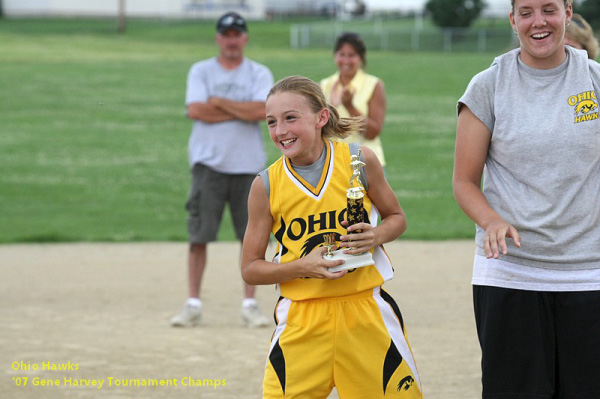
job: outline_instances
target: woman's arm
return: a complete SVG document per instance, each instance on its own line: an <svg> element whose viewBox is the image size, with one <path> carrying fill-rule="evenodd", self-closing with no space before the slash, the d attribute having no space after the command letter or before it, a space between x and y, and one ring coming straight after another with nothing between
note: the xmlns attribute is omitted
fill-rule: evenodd
<svg viewBox="0 0 600 399"><path fill-rule="evenodd" d="M499 216L491 207L481 190L481 179L489 148L491 137L491 133L484 123L475 116L466 105L463 105L458 118L453 181L453 187L454 195L458 204L469 217L486 232L483 244L485 253L488 258L498 258L500 252L507 255L507 246L505 238L512 237L516 246L520 246L520 237L518 231Z"/></svg>
<svg viewBox="0 0 600 399"><path fill-rule="evenodd" d="M372 96L368 104L368 115L366 115L366 129L360 133L368 140L372 140L379 136L383 128L387 104L385 92L383 83L380 80L376 85ZM348 111L350 115L354 117L363 116L359 110L355 108L352 102L353 96L354 94L344 87L342 94L342 102L344 106Z"/></svg>
<svg viewBox="0 0 600 399"><path fill-rule="evenodd" d="M361 150L365 164L365 171L368 181L368 189L367 194L379 212L381 219L381 224L374 228L368 223L359 223L349 227L348 231L362 230L361 233L348 234L341 237L342 242L339 247L355 247L355 249L346 251L346 253L353 254L358 254L363 253L377 246L394 240L400 236L406 229L406 219L403 211L392 189L385 178L382 166L372 150L362 145Z"/></svg>
<svg viewBox="0 0 600 399"><path fill-rule="evenodd" d="M317 248L305 257L288 263L277 263L265 261L265 256L273 223L269 202L262 178L258 177L254 180L249 194L248 207L248 222L243 243L242 256L242 276L246 283L253 285L265 285L285 282L297 278L304 277L337 279L345 275L346 271L333 273L328 271L329 267L337 266L344 263L343 261L329 261L321 258L327 249L323 247Z"/></svg>
<svg viewBox="0 0 600 399"><path fill-rule="evenodd" d="M367 121L366 130L364 134L365 138L372 140L379 136L383 128L387 104L383 82L379 81L376 86L373 95L368 104L369 107Z"/></svg>

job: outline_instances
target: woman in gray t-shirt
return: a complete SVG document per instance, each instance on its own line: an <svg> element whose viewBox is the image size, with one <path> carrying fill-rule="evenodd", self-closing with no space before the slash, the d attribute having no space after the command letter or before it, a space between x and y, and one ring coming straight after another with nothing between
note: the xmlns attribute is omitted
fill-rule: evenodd
<svg viewBox="0 0 600 399"><path fill-rule="evenodd" d="M520 40L520 47L496 58L490 67L474 77L458 103L458 121L453 186L457 202L477 226L473 282L475 315L482 352L483 397L548 398L562 397L585 398L597 397L600 390L600 215L600 123L596 93L600 92L600 65L587 59L587 53L563 45L564 34L574 12L569 0L514 0L509 22Z"/></svg>

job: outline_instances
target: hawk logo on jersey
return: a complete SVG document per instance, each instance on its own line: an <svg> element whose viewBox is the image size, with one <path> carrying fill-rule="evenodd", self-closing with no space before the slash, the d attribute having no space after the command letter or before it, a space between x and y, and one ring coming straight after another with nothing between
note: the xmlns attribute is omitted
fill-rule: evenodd
<svg viewBox="0 0 600 399"><path fill-rule="evenodd" d="M574 123L579 123L598 119L598 103L595 92L593 90L580 93L579 94L570 96L568 100L568 104L574 108L574 114L575 116Z"/></svg>
<svg viewBox="0 0 600 399"><path fill-rule="evenodd" d="M399 383L397 389L397 391L401 391L402 390L406 391L411 388L414 383L414 379L411 375L404 377Z"/></svg>

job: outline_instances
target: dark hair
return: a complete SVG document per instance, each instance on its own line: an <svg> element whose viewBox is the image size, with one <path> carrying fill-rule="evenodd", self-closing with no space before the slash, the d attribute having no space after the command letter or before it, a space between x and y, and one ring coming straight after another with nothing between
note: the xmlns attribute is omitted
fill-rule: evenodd
<svg viewBox="0 0 600 399"><path fill-rule="evenodd" d="M289 76L278 81L270 90L268 94L267 99L274 94L282 92L288 92L298 94L305 98L311 110L316 113L321 111L322 109L327 108L330 114L328 122L323 127L321 133L323 138L329 138L333 137L340 138L344 138L354 132L364 129L364 118L340 118L336 108L327 102L324 94L319 85L310 79L302 76Z"/></svg>
<svg viewBox="0 0 600 399"><path fill-rule="evenodd" d="M367 64L366 57L366 46L364 42L358 33L352 32L344 32L337 37L336 42L334 48L334 53L338 51L344 44L348 44L353 47L358 54L361 59L364 66Z"/></svg>

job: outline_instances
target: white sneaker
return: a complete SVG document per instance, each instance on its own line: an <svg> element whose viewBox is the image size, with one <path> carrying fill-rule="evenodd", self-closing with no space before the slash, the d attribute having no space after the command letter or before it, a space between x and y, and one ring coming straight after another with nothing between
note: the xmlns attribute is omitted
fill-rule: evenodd
<svg viewBox="0 0 600 399"><path fill-rule="evenodd" d="M265 316L256 304L249 306L242 306L241 311L241 316L243 324L247 327L253 327L251 328L260 327L267 327L270 323L269 319Z"/></svg>
<svg viewBox="0 0 600 399"><path fill-rule="evenodd" d="M171 325L174 327L192 327L197 325L200 323L202 315L201 307L193 306L186 304L179 313L171 319Z"/></svg>

